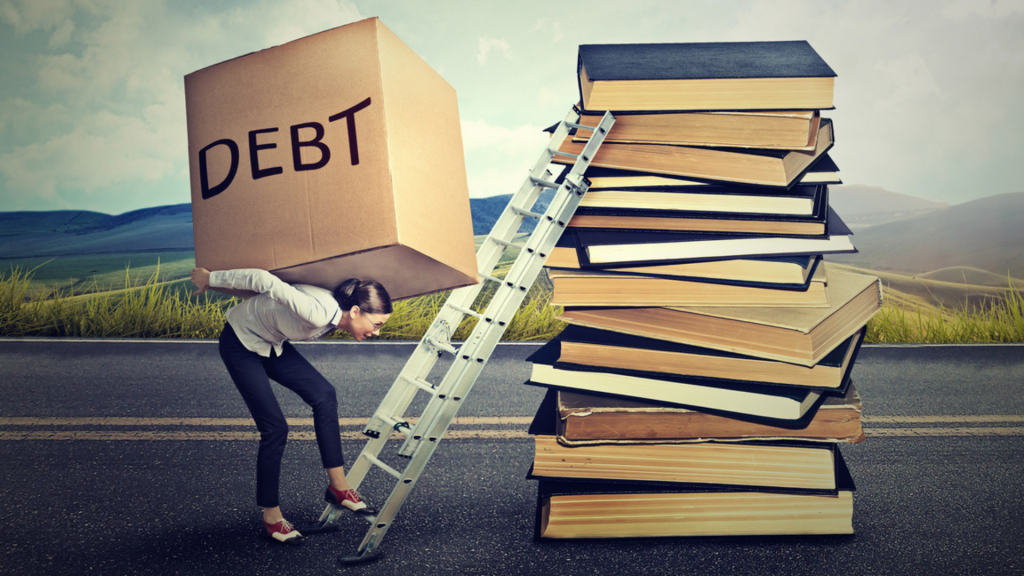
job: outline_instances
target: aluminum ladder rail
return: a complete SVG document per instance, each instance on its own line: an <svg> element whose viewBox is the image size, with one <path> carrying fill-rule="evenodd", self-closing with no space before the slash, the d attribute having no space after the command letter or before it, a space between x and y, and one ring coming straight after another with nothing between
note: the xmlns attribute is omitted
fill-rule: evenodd
<svg viewBox="0 0 1024 576"><path fill-rule="evenodd" d="M477 251L478 271L482 280L498 285L483 313L472 310L484 286L484 282L454 290L430 326L363 431L370 438L347 474L347 482L357 489L373 465L399 480L376 516L364 516L371 524L355 555L339 558L346 565L375 559L385 533L421 474L515 313L539 274L551 250L561 235L590 184L583 175L616 119L607 111L596 128L579 124L580 111L574 106L556 128L548 144L523 184L511 200ZM378 456L392 434L405 429L408 435L397 453L411 459L401 472L379 460ZM592 135L579 156L560 152L556 149L573 128L592 130ZM333 529L343 514L352 514L348 510L329 504L315 527L317 532ZM553 182L548 168L555 156L574 158L575 162L560 184ZM425 379L443 352L455 357L444 379L437 385ZM428 404L414 425L403 415L420 390L432 395ZM477 324L468 339L457 349L450 338L467 315L477 318ZM521 248L520 253L502 280L492 274L506 248ZM556 189L554 196L543 215L530 211L544 189ZM534 230L522 245L513 242L525 218L538 219Z"/></svg>

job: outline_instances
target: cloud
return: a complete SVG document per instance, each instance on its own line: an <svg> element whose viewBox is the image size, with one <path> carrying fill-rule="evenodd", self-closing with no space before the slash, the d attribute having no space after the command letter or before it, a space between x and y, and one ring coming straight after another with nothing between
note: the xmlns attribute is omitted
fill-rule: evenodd
<svg viewBox="0 0 1024 576"><path fill-rule="evenodd" d="M954 20L962 20L975 17L986 18L1002 18L1014 14L1024 13L1024 0L992 0L988 1L970 0L955 0L945 4L939 12L942 16Z"/></svg>
<svg viewBox="0 0 1024 576"><path fill-rule="evenodd" d="M537 126L526 126L508 127L492 125L483 120L461 120L464 150L466 155L470 197L483 197L515 193L533 167L550 138Z"/></svg>
<svg viewBox="0 0 1024 576"><path fill-rule="evenodd" d="M548 19L550 18L539 18L530 32L541 32L550 35L550 40L554 42L558 42L564 38L559 21Z"/></svg>
<svg viewBox="0 0 1024 576"><path fill-rule="evenodd" d="M51 32L49 52L35 54L36 77L20 81L19 96L5 102L0 119L0 174L5 206L25 202L29 195L52 199L63 206L102 205L110 187L151 189L158 183L165 188L186 182L185 189L174 192L176 202L187 196L187 147L183 76L199 68L360 19L358 11L352 3L333 0L264 1L199 16L177 12L178 6L160 1L130 2L32 0L0 3L0 17L20 33ZM129 197L130 207L120 204L107 210L120 211L162 203L151 194ZM44 107L31 101L60 103Z"/></svg>
<svg viewBox="0 0 1024 576"><path fill-rule="evenodd" d="M897 192L953 203L990 192L1018 190L1024 167L997 159L1003 154L1011 157L1023 152L1019 133L1024 127L1019 109L1019 87L1024 85L1024 38L1019 32L1024 19L1020 3L952 2L939 15L927 1L891 3L880 0L864 0L824 3L801 0L756 0L725 34L729 40L807 40L836 72L835 110L825 113L836 121L836 144L831 154L842 170L844 181L878 185Z"/></svg>
<svg viewBox="0 0 1024 576"><path fill-rule="evenodd" d="M483 36L479 38L479 51L477 55L477 60L480 65L486 65L489 52L493 49L498 49L508 58L510 58L510 48L508 43L503 39L497 39Z"/></svg>
<svg viewBox="0 0 1024 576"><path fill-rule="evenodd" d="M18 205L28 205L34 196L55 199L61 197L63 192L91 192L125 182L151 183L175 174L176 148L184 149L186 143L179 127L150 119L115 115L105 110L79 120L71 130L49 139L18 147L11 152L0 154L0 172L6 180L6 192L11 195L7 202ZM36 109L36 114L46 114L44 109ZM70 208L71 202L60 202Z"/></svg>
<svg viewBox="0 0 1024 576"><path fill-rule="evenodd" d="M3 0L0 4L0 20L12 25L16 33L25 34L36 30L53 31L62 28L73 17L75 10L72 0Z"/></svg>

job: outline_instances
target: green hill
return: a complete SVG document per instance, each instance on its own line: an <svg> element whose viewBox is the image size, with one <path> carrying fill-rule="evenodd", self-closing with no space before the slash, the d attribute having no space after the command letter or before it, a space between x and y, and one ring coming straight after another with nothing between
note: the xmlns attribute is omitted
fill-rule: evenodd
<svg viewBox="0 0 1024 576"><path fill-rule="evenodd" d="M1008 283L1001 286L980 285L943 281L913 276L830 263L828 267L848 270L878 276L883 283L883 296L888 303L913 310L918 306L927 309L942 307L951 310L977 309L986 307L1004 300L1009 288ZM1015 291L1021 294L1021 287L1014 285Z"/></svg>
<svg viewBox="0 0 1024 576"><path fill-rule="evenodd" d="M1024 278L1024 225L1024 191L989 197L942 209L920 216L867 228L856 232L854 242L860 253L828 256L827 260L864 268L916 275L953 267L969 267L1006 277Z"/></svg>

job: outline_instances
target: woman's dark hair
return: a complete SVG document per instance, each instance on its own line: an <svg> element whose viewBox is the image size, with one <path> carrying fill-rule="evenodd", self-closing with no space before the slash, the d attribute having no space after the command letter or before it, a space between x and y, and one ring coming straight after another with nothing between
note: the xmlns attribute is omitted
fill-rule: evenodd
<svg viewBox="0 0 1024 576"><path fill-rule="evenodd" d="M354 306L358 306L361 312L375 314L392 314L392 305L390 296L382 284L372 280L360 280L356 278L351 278L336 286L333 292L334 297L343 311L349 310Z"/></svg>

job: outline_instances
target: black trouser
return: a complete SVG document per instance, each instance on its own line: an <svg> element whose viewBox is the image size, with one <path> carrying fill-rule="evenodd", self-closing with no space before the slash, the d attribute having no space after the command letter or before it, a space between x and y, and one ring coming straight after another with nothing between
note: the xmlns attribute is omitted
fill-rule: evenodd
<svg viewBox="0 0 1024 576"><path fill-rule="evenodd" d="M287 440L288 426L285 417L271 388L269 378L274 380L299 395L313 410L314 430L324 468L334 468L344 464L340 439L340 432L335 388L288 342L284 343L282 354L278 357L272 349L271 357L267 358L245 348L230 325L226 324L219 341L220 354L232 379L242 396L261 435L257 458L257 505L264 507L275 507L279 505L279 481L282 458Z"/></svg>

